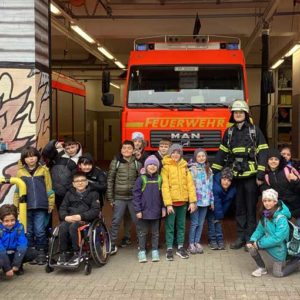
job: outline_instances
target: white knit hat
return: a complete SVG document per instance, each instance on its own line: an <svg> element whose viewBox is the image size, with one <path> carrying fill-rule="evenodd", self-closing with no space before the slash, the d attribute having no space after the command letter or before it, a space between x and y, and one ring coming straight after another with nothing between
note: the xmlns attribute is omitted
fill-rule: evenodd
<svg viewBox="0 0 300 300"><path fill-rule="evenodd" d="M278 193L273 189L268 189L262 192L262 199L268 199L272 200L277 203L278 201Z"/></svg>

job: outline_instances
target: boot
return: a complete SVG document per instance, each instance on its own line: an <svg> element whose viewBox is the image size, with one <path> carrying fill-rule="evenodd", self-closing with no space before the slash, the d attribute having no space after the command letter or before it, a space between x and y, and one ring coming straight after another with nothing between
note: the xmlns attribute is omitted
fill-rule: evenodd
<svg viewBox="0 0 300 300"><path fill-rule="evenodd" d="M244 245L245 247L245 241L243 239L239 238L237 238L235 242L231 244L230 245L230 249L232 249L236 250L242 248Z"/></svg>

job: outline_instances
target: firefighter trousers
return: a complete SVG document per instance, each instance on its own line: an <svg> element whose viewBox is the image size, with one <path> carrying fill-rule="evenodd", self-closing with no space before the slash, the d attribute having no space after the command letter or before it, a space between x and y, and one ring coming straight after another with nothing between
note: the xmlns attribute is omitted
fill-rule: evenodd
<svg viewBox="0 0 300 300"><path fill-rule="evenodd" d="M237 192L235 202L236 216L237 232L237 236L239 240L247 242L250 238L256 227L256 208L258 197L258 187L256 183L256 176L245 178L237 178L236 181Z"/></svg>

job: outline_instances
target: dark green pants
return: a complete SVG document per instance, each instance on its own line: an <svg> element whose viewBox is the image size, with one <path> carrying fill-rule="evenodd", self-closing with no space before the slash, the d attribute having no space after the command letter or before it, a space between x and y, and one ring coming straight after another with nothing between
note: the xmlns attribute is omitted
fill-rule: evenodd
<svg viewBox="0 0 300 300"><path fill-rule="evenodd" d="M174 214L167 215L165 223L165 228L166 240L167 248L171 248L173 247L174 235L175 217L176 215L176 220L177 240L177 244L179 245L183 245L184 243L185 230L186 214L187 206L186 204L182 206L173 206L173 208L175 212Z"/></svg>

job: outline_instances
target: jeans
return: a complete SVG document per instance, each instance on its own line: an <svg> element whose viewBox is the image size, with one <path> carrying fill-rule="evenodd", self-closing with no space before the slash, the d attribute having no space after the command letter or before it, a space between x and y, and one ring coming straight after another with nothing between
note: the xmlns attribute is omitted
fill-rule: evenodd
<svg viewBox="0 0 300 300"><path fill-rule="evenodd" d="M134 223L136 223L136 215L132 202L132 200L126 200L128 201L122 200L115 200L114 205L112 221L111 228L110 232L111 234L112 245L115 245L116 241L117 241L119 228L125 213L126 208L128 208L131 218Z"/></svg>
<svg viewBox="0 0 300 300"><path fill-rule="evenodd" d="M207 212L208 207L202 207L198 206L198 208L195 212L191 214L190 219L189 241L190 244L200 243L201 236L202 234L203 226Z"/></svg>
<svg viewBox="0 0 300 300"><path fill-rule="evenodd" d="M152 246L152 250L158 250L159 236L159 219L157 220L150 220L138 219L137 222L137 230L139 245L140 251L145 251L146 249L146 243L147 237L149 230L149 228L151 228Z"/></svg>
<svg viewBox="0 0 300 300"><path fill-rule="evenodd" d="M71 223L64 221L59 225L59 236L60 248L60 252L65 252L69 250L69 244L70 238L72 245L72 250L77 253L80 249L80 248L78 244L78 228L83 225L79 222Z"/></svg>
<svg viewBox="0 0 300 300"><path fill-rule="evenodd" d="M49 219L48 216L48 212L47 210L37 209L27 210L27 234L26 234L28 241L28 246L30 247L34 247L38 250L46 250L48 247L48 243L46 231L46 223Z"/></svg>
<svg viewBox="0 0 300 300"><path fill-rule="evenodd" d="M165 229L166 241L167 249L172 249L173 247L174 238L174 234L175 220L176 220L177 242L178 247L179 246L183 246L184 242L185 228L186 218L187 204L180 206L173 206L174 211L175 213L167 215L166 217L165 224Z"/></svg>
<svg viewBox="0 0 300 300"><path fill-rule="evenodd" d="M213 210L209 209L208 209L206 217L207 218L208 226L208 241L211 242L222 242L224 241L222 229L222 225L220 221L218 220L216 223Z"/></svg>

